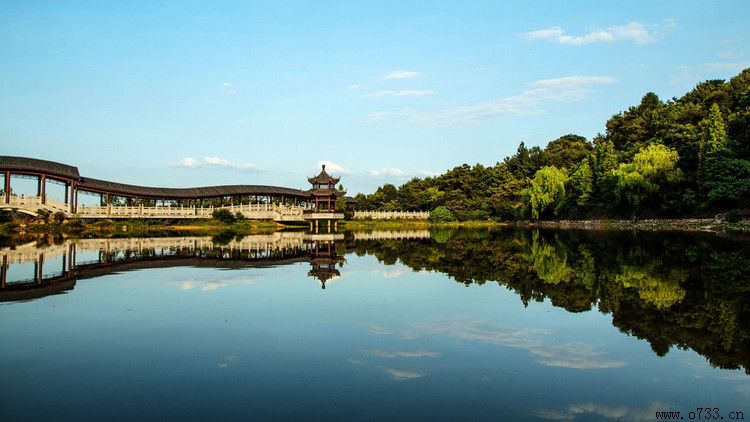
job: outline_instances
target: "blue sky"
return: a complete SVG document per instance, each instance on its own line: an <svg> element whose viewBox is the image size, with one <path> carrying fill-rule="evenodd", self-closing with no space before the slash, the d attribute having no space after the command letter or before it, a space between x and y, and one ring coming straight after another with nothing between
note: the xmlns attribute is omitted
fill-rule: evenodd
<svg viewBox="0 0 750 422"><path fill-rule="evenodd" d="M306 180L325 160L351 193L370 192L385 182L400 184L412 177L438 173L463 163L491 165L515 151L519 142L542 146L563 134L576 133L590 138L603 130L608 117L635 104L650 90L664 99L679 96L704 79L727 79L750 65L750 2L496 2L400 2L159 2L0 2L0 7L0 154L36 157L77 165L85 176L153 186L194 186L216 184L270 184L306 188Z"/></svg>

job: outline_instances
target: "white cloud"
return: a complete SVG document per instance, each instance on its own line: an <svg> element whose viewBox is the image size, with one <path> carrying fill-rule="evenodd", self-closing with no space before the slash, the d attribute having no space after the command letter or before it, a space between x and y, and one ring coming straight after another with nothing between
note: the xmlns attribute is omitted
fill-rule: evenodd
<svg viewBox="0 0 750 422"><path fill-rule="evenodd" d="M526 33L525 37L530 40L548 40L562 44L581 45L603 42L632 42L636 44L645 44L657 41L660 36L653 25L651 29L641 22L631 22L624 25L617 25L609 27L605 29L595 30L582 35L569 35L561 27L555 27L537 30ZM674 20L668 20L664 22L666 27L672 27L676 24Z"/></svg>
<svg viewBox="0 0 750 422"><path fill-rule="evenodd" d="M604 76L572 76L553 79L540 80L530 84L528 89L522 94L524 97L545 99L564 102L577 101L582 99L591 91L594 86L605 84L610 84L615 82L615 78Z"/></svg>
<svg viewBox="0 0 750 422"><path fill-rule="evenodd" d="M211 156L205 156L203 158L205 165L212 167L225 168L230 169L253 170L261 170L261 168L254 164L248 163L235 163L229 160L217 157Z"/></svg>
<svg viewBox="0 0 750 422"><path fill-rule="evenodd" d="M720 57L727 59L735 59L739 58L743 56L743 54L731 48L728 48L718 53Z"/></svg>
<svg viewBox="0 0 750 422"><path fill-rule="evenodd" d="M354 90L359 89L365 86L364 84L352 84L347 87L347 90Z"/></svg>
<svg viewBox="0 0 750 422"><path fill-rule="evenodd" d="M175 167L183 167L194 168L199 166L200 164L198 161L191 157L186 157L179 160L169 162L169 165Z"/></svg>
<svg viewBox="0 0 750 422"><path fill-rule="evenodd" d="M222 87L227 94L230 95L236 95L237 91L233 84L226 81L222 83Z"/></svg>
<svg viewBox="0 0 750 422"><path fill-rule="evenodd" d="M432 95L436 94L437 92L433 90L420 90L410 89L408 90L383 90L375 92L365 95L365 97L371 98L394 97L418 97Z"/></svg>
<svg viewBox="0 0 750 422"><path fill-rule="evenodd" d="M424 111L406 108L389 111L378 111L369 114L367 121L376 122L394 118L420 123L438 123L461 124L472 123L501 116L520 115L536 115L543 112L539 107L543 101L560 102L570 102L582 100L598 86L614 83L616 79L606 76L571 76L559 78L539 80L529 84L527 89L520 94L474 104L458 106L442 110L432 111Z"/></svg>
<svg viewBox="0 0 750 422"><path fill-rule="evenodd" d="M407 173L401 169L395 168L386 167L381 170L373 170L369 171L369 174L374 177L385 176L402 177L406 177Z"/></svg>
<svg viewBox="0 0 750 422"><path fill-rule="evenodd" d="M350 174L351 172L346 168L336 163L326 160L319 160L318 163L318 168L325 164L326 170L330 175L330 173L345 174Z"/></svg>
<svg viewBox="0 0 750 422"><path fill-rule="evenodd" d="M427 177L433 177L439 175L437 172L423 169L419 169L418 171L417 169L417 174Z"/></svg>
<svg viewBox="0 0 750 422"><path fill-rule="evenodd" d="M737 73L746 68L750 67L750 62L744 61L746 62L716 62L706 63L702 65L708 70L717 72L720 71L726 71L734 73Z"/></svg>
<svg viewBox="0 0 750 422"><path fill-rule="evenodd" d="M398 70L394 70L382 76L384 80L404 79L409 79L418 77L422 75L422 73L416 71Z"/></svg>
<svg viewBox="0 0 750 422"><path fill-rule="evenodd" d="M174 167L195 168L203 167L206 168L219 168L252 171L261 171L263 168L251 163L235 163L229 160L213 156L204 156L202 162L191 157L186 157L176 161L172 161L167 164Z"/></svg>

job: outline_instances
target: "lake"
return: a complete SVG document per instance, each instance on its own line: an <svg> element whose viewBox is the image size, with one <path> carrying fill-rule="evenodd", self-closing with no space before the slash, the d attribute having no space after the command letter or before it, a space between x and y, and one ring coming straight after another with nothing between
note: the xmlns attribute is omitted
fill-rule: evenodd
<svg viewBox="0 0 750 422"><path fill-rule="evenodd" d="M723 419L750 413L750 238L706 233L609 232L561 230L448 230L444 229L311 235L300 232L280 232L269 235L130 239L41 240L1 248L4 275L0 292L0 416L2 420L270 419L537 420L655 420L655 412L679 410L686 420L698 408L716 408Z"/></svg>

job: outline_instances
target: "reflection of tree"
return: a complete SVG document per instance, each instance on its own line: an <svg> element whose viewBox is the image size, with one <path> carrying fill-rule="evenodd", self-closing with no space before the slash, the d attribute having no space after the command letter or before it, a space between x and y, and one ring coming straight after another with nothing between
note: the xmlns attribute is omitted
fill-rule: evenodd
<svg viewBox="0 0 750 422"><path fill-rule="evenodd" d="M624 265L621 274L616 275L616 280L628 288L635 288L638 292L640 298L653 305L658 309L665 309L683 300L686 294L685 290L680 287L680 283L686 279L687 275L684 271L677 269L671 270L665 275L658 275L652 274L649 268Z"/></svg>
<svg viewBox="0 0 750 422"><path fill-rule="evenodd" d="M586 311L594 307L613 316L613 324L622 331L648 341L657 355L664 355L673 347L690 348L703 355L714 365L726 368L744 367L750 374L750 292L750 249L747 244L709 234L552 231L507 230L503 231L456 230L450 238L441 235L440 240L398 241L365 241L353 243L358 254L373 254L386 265L400 261L415 270L439 271L464 284L495 282L514 291L523 302L549 300L554 305L572 312Z"/></svg>
<svg viewBox="0 0 750 422"><path fill-rule="evenodd" d="M571 269L567 264L567 254L564 246L559 246L550 244L541 239L538 231L534 231L532 238L531 253L527 259L532 263L532 268L540 279L548 283L555 284L569 281L572 273Z"/></svg>

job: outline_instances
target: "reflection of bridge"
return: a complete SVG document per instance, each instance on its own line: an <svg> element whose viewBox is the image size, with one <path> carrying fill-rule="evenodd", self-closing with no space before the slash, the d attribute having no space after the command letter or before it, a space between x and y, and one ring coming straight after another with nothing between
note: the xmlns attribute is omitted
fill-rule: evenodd
<svg viewBox="0 0 750 422"><path fill-rule="evenodd" d="M184 266L234 269L280 265L303 262L311 262L312 268L309 274L318 278L322 285L331 278L339 275L336 265L343 263L343 257L338 254L337 243L344 240L345 234L313 234L283 231L264 235L253 235L233 239L223 244L216 243L209 237L132 238L108 239L83 239L67 240L58 244L40 246L35 242L0 249L0 301L30 299L63 292L72 289L76 280L95 277L115 272L149 268ZM429 238L429 231L390 231L386 232L354 233L354 240Z"/></svg>
<svg viewBox="0 0 750 422"><path fill-rule="evenodd" d="M343 218L343 214L335 213L333 206L336 197L344 195L332 185L321 183L332 179L324 170L315 178L311 178L314 188L307 190L261 185L233 185L190 188L168 188L137 186L84 177L80 176L77 167L48 161L21 157L0 156L0 174L4 179L0 209L13 210L37 216L40 210L49 213L63 212L67 217L88 218L138 218L203 219L210 218L215 210L224 209L234 214L241 213L244 218L270 220L281 222L335 220ZM14 180L21 178L36 180L36 191L30 195L19 195L14 192ZM98 196L98 205L79 205L80 194ZM50 184L62 186L60 198L53 198L48 193Z"/></svg>

